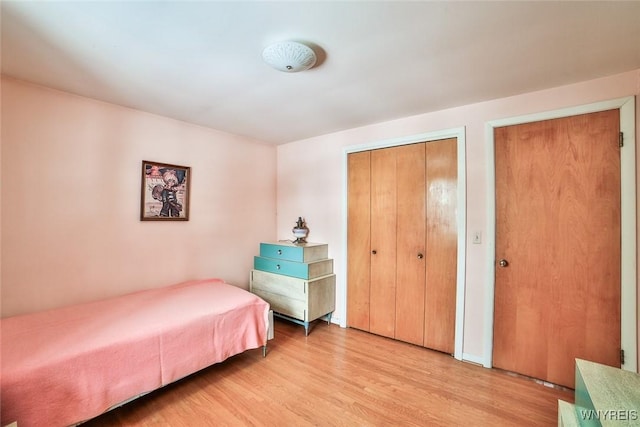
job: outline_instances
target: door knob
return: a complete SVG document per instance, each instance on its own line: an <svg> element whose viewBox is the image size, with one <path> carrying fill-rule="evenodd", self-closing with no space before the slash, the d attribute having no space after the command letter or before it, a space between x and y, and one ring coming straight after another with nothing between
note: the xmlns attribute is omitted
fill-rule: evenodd
<svg viewBox="0 0 640 427"><path fill-rule="evenodd" d="M499 262L500 267L507 267L509 264L509 262L505 259L501 259Z"/></svg>
<svg viewBox="0 0 640 427"><path fill-rule="evenodd" d="M419 259L423 259L423 257L424 257L422 253L418 253L417 258Z"/></svg>
<svg viewBox="0 0 640 427"><path fill-rule="evenodd" d="M371 252L373 255L377 254L377 251L376 250L372 250Z"/></svg>

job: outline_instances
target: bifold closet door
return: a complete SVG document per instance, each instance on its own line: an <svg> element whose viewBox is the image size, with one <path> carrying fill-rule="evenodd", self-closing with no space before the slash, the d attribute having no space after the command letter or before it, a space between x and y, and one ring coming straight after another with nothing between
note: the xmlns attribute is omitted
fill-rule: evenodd
<svg viewBox="0 0 640 427"><path fill-rule="evenodd" d="M456 203L457 199L457 139L426 142L348 154L348 225L347 322L348 326L449 353L454 353L457 241Z"/></svg>
<svg viewBox="0 0 640 427"><path fill-rule="evenodd" d="M424 313L424 346L450 354L454 354L455 330L458 226L456 217L457 207L457 139L453 138L426 143L426 279Z"/></svg>
<svg viewBox="0 0 640 427"><path fill-rule="evenodd" d="M371 220L370 216L371 208L371 151L348 154L348 175L347 179L348 193L347 208L348 212L347 235L348 243L347 266L347 326L369 331L370 305L370 277L371 263L370 234Z"/></svg>
<svg viewBox="0 0 640 427"><path fill-rule="evenodd" d="M396 232L397 240L396 281L396 298L395 339L423 346L425 306L425 243L426 233L425 200L426 196L425 157L425 143L420 143L402 146L395 148L397 171L396 177L397 191L397 211Z"/></svg>
<svg viewBox="0 0 640 427"><path fill-rule="evenodd" d="M371 232L370 314L370 332L395 339L396 291L396 260L397 252L396 235L397 213L397 166L396 162L397 148L388 148L371 151Z"/></svg>

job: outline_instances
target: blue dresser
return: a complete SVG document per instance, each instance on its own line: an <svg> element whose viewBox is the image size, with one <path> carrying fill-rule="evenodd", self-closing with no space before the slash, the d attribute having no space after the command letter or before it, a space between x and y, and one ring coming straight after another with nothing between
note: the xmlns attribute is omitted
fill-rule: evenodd
<svg viewBox="0 0 640 427"><path fill-rule="evenodd" d="M335 309L335 275L333 271L333 260L328 258L328 244L310 243L295 244L287 241L285 242L261 243L259 256L254 256L254 268L251 272L250 281L250 291L258 295L270 304L275 316L289 320L304 326L306 335L308 335L310 322L320 318L325 318L330 324L332 314Z"/></svg>

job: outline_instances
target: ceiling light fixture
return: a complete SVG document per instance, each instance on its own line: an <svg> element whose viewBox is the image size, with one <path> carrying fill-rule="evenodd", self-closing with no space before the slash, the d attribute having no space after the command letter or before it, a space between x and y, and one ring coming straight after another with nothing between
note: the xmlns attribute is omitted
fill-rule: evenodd
<svg viewBox="0 0 640 427"><path fill-rule="evenodd" d="M315 65L317 58L315 52L308 46L301 43L289 41L275 43L265 48L262 54L264 61L275 69L285 72L297 72L309 69Z"/></svg>

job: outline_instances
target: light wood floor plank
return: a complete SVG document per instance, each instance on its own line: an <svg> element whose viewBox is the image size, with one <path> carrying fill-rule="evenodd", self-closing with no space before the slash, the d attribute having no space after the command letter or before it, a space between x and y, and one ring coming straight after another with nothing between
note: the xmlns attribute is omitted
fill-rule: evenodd
<svg viewBox="0 0 640 427"><path fill-rule="evenodd" d="M288 322L276 320L276 338L270 342L267 358L262 358L261 349L245 352L85 423L84 427L99 426L296 426L553 426L557 424L557 399L573 402L573 392L546 387L530 380L456 360L448 355L353 329L345 329L319 321L313 325L309 336L305 337L303 328Z"/></svg>

